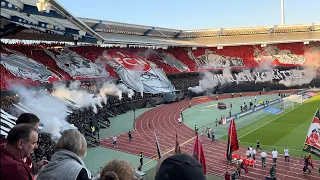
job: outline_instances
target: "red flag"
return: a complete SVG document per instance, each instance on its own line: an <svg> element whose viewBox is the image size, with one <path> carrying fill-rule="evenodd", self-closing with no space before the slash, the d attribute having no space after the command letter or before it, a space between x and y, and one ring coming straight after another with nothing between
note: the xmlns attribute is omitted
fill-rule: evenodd
<svg viewBox="0 0 320 180"><path fill-rule="evenodd" d="M308 152L317 156L320 157L320 146L319 142L320 136L320 113L318 108L313 118L308 131L303 149L303 151Z"/></svg>
<svg viewBox="0 0 320 180"><path fill-rule="evenodd" d="M198 134L196 137L194 146L193 151L193 157L197 159L202 165L204 169L204 174L206 174L206 160L205 160L203 148L201 143L199 139L199 138Z"/></svg>
<svg viewBox="0 0 320 180"><path fill-rule="evenodd" d="M233 152L239 149L239 145L237 135L235 123L234 119L232 119L232 120L229 127L228 137L227 152L227 160L231 161L232 159L232 152Z"/></svg>
<svg viewBox="0 0 320 180"><path fill-rule="evenodd" d="M180 144L179 146L178 137L176 133L176 140L175 153L177 154L181 153Z"/></svg>

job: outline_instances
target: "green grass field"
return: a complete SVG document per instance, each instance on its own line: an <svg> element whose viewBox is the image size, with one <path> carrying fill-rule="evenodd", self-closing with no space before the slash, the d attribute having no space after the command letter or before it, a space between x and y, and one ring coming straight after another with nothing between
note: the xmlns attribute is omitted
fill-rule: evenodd
<svg viewBox="0 0 320 180"><path fill-rule="evenodd" d="M268 151L272 151L276 147L279 153L283 153L284 147L288 148L291 156L300 156L302 148L304 144L305 138L311 122L315 113L317 108L320 108L320 97L319 95L310 99L302 104L303 105L298 106L293 109L287 110L282 113L278 115L269 115L244 127L237 130L238 138L241 146L255 146L258 139L259 140L262 148ZM227 136L224 136L220 139L227 140Z"/></svg>

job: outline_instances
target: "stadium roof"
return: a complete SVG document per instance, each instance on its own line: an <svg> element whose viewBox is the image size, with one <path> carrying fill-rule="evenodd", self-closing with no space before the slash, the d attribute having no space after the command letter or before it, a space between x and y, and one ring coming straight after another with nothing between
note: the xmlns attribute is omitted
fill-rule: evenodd
<svg viewBox="0 0 320 180"><path fill-rule="evenodd" d="M32 40L55 41L71 41L77 40L83 42L114 44L154 45L157 46L217 46L260 43L284 42L307 41L320 41L320 23L307 24L303 25L281 25L252 27L232 28L205 29L187 30L172 29L123 23L102 20L83 18L78 18L74 16L55 0L48 0L51 10L47 12L39 12L36 5L39 0L1 0L1 38L27 39Z"/></svg>

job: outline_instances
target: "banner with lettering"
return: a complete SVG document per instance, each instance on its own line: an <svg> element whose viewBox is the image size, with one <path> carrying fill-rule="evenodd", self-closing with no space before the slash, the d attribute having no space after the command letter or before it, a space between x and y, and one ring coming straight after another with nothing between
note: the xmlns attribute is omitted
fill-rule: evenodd
<svg viewBox="0 0 320 180"><path fill-rule="evenodd" d="M140 56L136 54L126 51L118 49L119 50L109 50L104 52L102 58L105 59L108 64L113 67L125 85L134 90L139 92L143 92L155 94L159 93L168 92L176 92L175 87L171 83L162 69L159 69L155 64Z"/></svg>

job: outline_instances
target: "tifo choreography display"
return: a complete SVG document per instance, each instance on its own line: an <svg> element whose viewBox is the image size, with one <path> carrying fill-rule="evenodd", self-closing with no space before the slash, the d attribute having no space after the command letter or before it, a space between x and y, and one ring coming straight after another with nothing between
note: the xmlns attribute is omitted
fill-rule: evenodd
<svg viewBox="0 0 320 180"><path fill-rule="evenodd" d="M13 0L2 0L1 4L0 87L1 93L0 170L1 180L143 180L147 179L164 180L210 180L215 179L236 180L258 180L263 179L304 180L319 179L320 171L320 58L319 23L293 25L285 25L283 20L281 25L249 27L183 30L76 17L64 6L63 0L35 0L31 1ZM98 7L93 3L81 13L87 13L94 9L98 12L100 7L110 7L106 13L112 13L112 9L134 17L134 11L120 11L113 5L119 1L100 2ZM178 8L190 5L200 7L202 3L188 2ZM155 2L145 4L145 10L149 4L157 7ZM207 2L206 7L218 7ZM84 3L77 2L77 9Z"/></svg>

